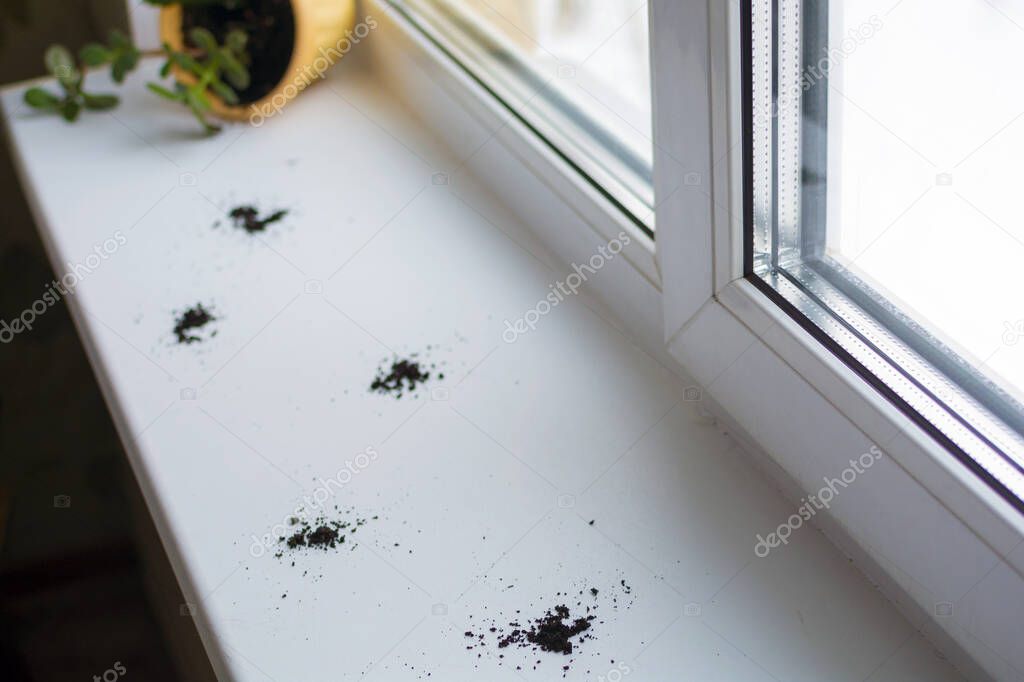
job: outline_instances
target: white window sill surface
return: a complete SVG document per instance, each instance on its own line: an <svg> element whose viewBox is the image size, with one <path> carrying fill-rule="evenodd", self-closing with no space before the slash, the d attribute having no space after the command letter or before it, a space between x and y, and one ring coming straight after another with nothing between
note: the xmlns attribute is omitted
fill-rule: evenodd
<svg viewBox="0 0 1024 682"><path fill-rule="evenodd" d="M504 321L522 317L570 272L469 174L385 89L360 58L347 58L330 76L260 128L233 125L212 139L195 139L191 120L143 91L159 64L148 60L121 91L124 104L110 114L87 115L75 125L25 111L19 85L2 93L5 118L26 191L58 276L120 230L126 243L84 278L68 302L141 487L220 678L237 680L421 679L562 679L563 657L508 649L499 667L496 650L465 651L469 617L526 617L551 605L575 584L610 590L622 578L632 587L633 606L602 610L594 641L585 643L565 679L594 679L624 661L638 680L781 680L886 682L961 679L881 594L818 532L806 526L764 560L754 557L754 538L779 526L794 510L685 394L685 384L637 347L584 293L559 305L516 343L503 342ZM356 549L282 558L251 556L252 537L264 535L368 446L379 454L329 501L379 519L361 529ZM366 390L381 360L430 346L445 372L444 393L392 400ZM173 313L200 301L214 306L219 334L202 345L178 346L172 340ZM228 207L244 203L291 210L286 222L257 237L238 232L224 219ZM451 173L448 184L434 184L437 172Z"/></svg>

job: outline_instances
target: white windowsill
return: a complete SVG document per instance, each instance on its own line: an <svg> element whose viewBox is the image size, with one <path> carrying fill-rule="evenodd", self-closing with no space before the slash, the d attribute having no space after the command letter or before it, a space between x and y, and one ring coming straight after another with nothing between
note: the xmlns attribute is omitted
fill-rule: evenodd
<svg viewBox="0 0 1024 682"><path fill-rule="evenodd" d="M754 559L753 540L791 514L791 507L684 394L686 386L609 321L587 293L564 302L514 345L502 342L503 321L524 315L567 273L566 266L482 185L476 165L436 186L432 175L461 167L463 159L413 117L360 53L353 53L329 77L259 129L231 126L218 138L195 140L189 117L154 99L140 86L157 66L149 60L122 90L124 104L112 114L88 115L73 126L23 110L18 85L3 92L5 118L25 188L54 266L60 274L120 229L128 240L88 276L68 303L187 600L194 602L207 649L222 679L328 679L365 673L383 679L449 678L521 679L508 666L464 650L468 616L509 614L531 602L537 608L580 581L612 590L620 576L633 586L634 605L611 610L570 669L569 679L604 673L608 658L629 662L638 680L669 680L685 669L702 679L898 680L921 675L932 681L959 679L912 627L825 538L808 527L768 559ZM252 540L292 513L297 503L369 446L380 455L336 495L339 502L382 517L367 527L357 550L295 557L298 564L249 555ZM429 344L445 366L448 395L396 401L367 394L365 387L388 350L417 351ZM219 335L203 345L179 347L169 338L173 312L200 300L215 305ZM232 204L254 202L265 208L288 207L289 220L257 239L231 230L222 215ZM546 658L531 679L562 679L562 658ZM306 293L309 281L322 282L323 293ZM496 158L486 139L479 158ZM430 615L443 602L448 615ZM506 662L523 655L506 649Z"/></svg>

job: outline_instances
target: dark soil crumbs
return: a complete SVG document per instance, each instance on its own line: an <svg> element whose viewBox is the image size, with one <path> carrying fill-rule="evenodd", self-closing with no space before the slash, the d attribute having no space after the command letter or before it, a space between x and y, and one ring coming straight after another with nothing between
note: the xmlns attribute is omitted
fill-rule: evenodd
<svg viewBox="0 0 1024 682"><path fill-rule="evenodd" d="M244 31L248 37L246 52L249 57L247 63L251 78L249 87L236 93L242 105L254 102L269 94L285 75L292 56L295 38L295 23L290 0L227 0L219 3L183 3L182 29L185 36L196 26L205 27L213 33L218 43L222 44L228 32L236 29Z"/></svg>
<svg viewBox="0 0 1024 682"><path fill-rule="evenodd" d="M321 516L310 520L295 518L290 519L289 523L293 528L289 535L281 536L277 541L284 547L274 555L280 559L286 551L300 551L308 548L323 550L334 549L346 544L346 538L352 535L367 522L366 518L356 517L345 520Z"/></svg>
<svg viewBox="0 0 1024 682"><path fill-rule="evenodd" d="M202 338L191 332L202 328L212 321L216 319L201 303L183 312L176 320L173 331L179 344L189 344L202 341Z"/></svg>
<svg viewBox="0 0 1024 682"><path fill-rule="evenodd" d="M254 206L248 205L243 205L232 209L228 214L231 219L234 226L238 228L243 229L249 234L265 231L268 226L282 220L288 214L288 210L278 210L271 213L265 217L260 217L259 212Z"/></svg>
<svg viewBox="0 0 1024 682"><path fill-rule="evenodd" d="M418 354L412 354L408 359L394 359L389 368L385 365L378 369L377 374L370 386L370 391L383 394L388 394L400 399L404 393L414 391L418 386L431 378L432 374L425 366L415 359ZM439 373L436 378L444 380L444 373ZM437 365L433 363L429 366L433 369Z"/></svg>
<svg viewBox="0 0 1024 682"><path fill-rule="evenodd" d="M515 630L499 642L498 646L502 648L521 641L522 636L529 642L536 645L543 651L559 653L567 655L572 653L573 645L571 639L591 628L591 622L597 618L593 615L571 619L569 609L564 605L559 605L550 610L541 618L537 619L529 630Z"/></svg>

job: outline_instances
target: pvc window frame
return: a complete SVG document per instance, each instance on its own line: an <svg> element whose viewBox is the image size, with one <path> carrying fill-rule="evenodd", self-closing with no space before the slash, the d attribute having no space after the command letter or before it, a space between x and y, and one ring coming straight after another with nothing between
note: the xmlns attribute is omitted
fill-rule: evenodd
<svg viewBox="0 0 1024 682"><path fill-rule="evenodd" d="M747 276L745 226L753 217L753 208L745 196L744 159L752 153L750 136L744 136L743 83L743 3L747 0L651 0L652 83L654 92L655 202L658 207L657 258L662 276L664 335L670 353L700 379L703 366L729 367L756 342L769 348L801 379L802 391L780 396L770 387L752 384L749 388L755 399L792 401L797 404L823 400L891 456L943 505L1023 576L1024 562L1010 554L1024 536L1024 515L903 411L831 349L777 298ZM796 438L785 433L790 425L761 422L753 429L744 424L752 441L785 442ZM709 391L728 412L731 401L716 395L712 377L706 378ZM902 447L891 453L885 446L900 436ZM749 334L750 343L729 338Z"/></svg>
<svg viewBox="0 0 1024 682"><path fill-rule="evenodd" d="M650 237L654 237L654 213L652 203L652 170L648 159L628 141L623 139L609 126L606 112L586 107L559 85L560 77L541 68L490 26L486 19L461 11L456 0L390 0L392 7L428 35L436 36L436 43L510 110L515 112L528 126L611 203Z"/></svg>
<svg viewBox="0 0 1024 682"><path fill-rule="evenodd" d="M744 123L747 163L744 170L745 204L754 206L754 216L746 215L744 238L744 275L768 296L802 322L806 328L948 450L1017 509L1024 512L1024 406L945 344L938 335L907 315L850 268L831 257L825 249L831 224L827 210L829 167L828 141L829 73L824 72L814 87L801 87L800 74L807 74L829 47L829 2L802 2L798 0L754 0L742 2L744 43L752 48L745 56ZM798 98L785 97L783 93L803 91ZM793 24L797 24L800 36L794 39Z"/></svg>

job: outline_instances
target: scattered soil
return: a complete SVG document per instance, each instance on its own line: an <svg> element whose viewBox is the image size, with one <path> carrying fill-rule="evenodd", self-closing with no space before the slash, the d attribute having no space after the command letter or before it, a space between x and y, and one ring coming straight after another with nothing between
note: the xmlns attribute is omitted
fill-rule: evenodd
<svg viewBox="0 0 1024 682"><path fill-rule="evenodd" d="M249 87L236 93L242 105L254 102L269 94L285 76L291 59L295 40L295 23L290 0L227 0L217 3L183 5L182 29L186 38L191 29L197 26L205 27L213 33L219 44L223 44L227 32L237 29L244 31L248 37L246 51L248 55L247 64L252 79Z"/></svg>
<svg viewBox="0 0 1024 682"><path fill-rule="evenodd" d="M269 225L279 222L287 216L288 210L278 210L271 213L265 217L260 217L258 209L250 205L243 205L233 208L228 215L235 227L245 230L249 234L260 232L264 232Z"/></svg>
<svg viewBox="0 0 1024 682"><path fill-rule="evenodd" d="M517 649L569 656L568 661L560 665L564 677L571 668L584 643L597 640L595 628L605 622L598 617L600 602L598 595L612 592L611 609L618 610L619 604L616 591L631 593L624 580L612 590L599 590L594 587L579 590L573 598L575 605L569 606L565 603L571 595L567 593L556 593L557 604L545 609L542 615L523 622L520 617L521 610L516 610L514 618L491 618L477 619L470 615L470 620L477 624L477 630L467 630L462 634L470 640L465 649L492 648L494 656L502 666L505 662L506 652ZM535 669L542 664L542 659L535 659L534 663L528 665ZM518 663L515 670L523 670L523 665Z"/></svg>
<svg viewBox="0 0 1024 682"><path fill-rule="evenodd" d="M397 358L393 359L389 368L386 361L378 369L377 374L370 386L370 391L383 394L392 395L397 399L401 398L404 393L415 391L418 386L431 378L433 373L429 370L436 368L436 363L431 363L428 369L416 359L419 355L415 353L405 359ZM444 380L444 372L436 374L436 378Z"/></svg>
<svg viewBox="0 0 1024 682"><path fill-rule="evenodd" d="M179 344L189 344L202 341L202 337L191 332L201 329L216 319L200 302L193 307L188 309L177 317L173 331Z"/></svg>

